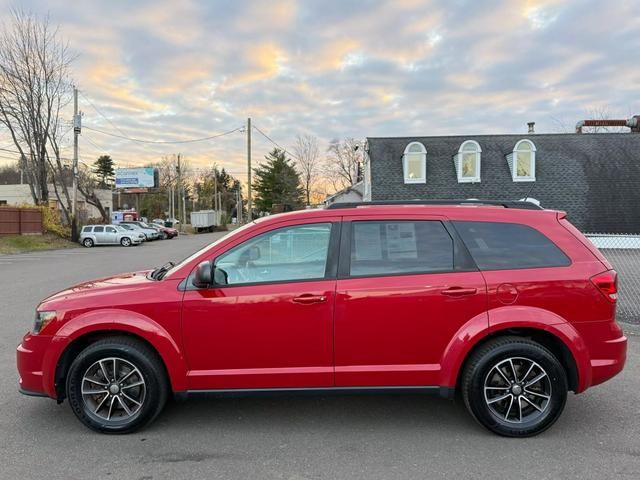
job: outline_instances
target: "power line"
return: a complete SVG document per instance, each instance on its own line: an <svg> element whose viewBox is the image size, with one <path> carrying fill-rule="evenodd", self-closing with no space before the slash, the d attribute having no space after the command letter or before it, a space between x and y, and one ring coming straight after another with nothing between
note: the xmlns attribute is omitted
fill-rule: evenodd
<svg viewBox="0 0 640 480"><path fill-rule="evenodd" d="M162 140L158 141L139 139L134 138L124 135L120 135L98 129L84 126L85 129L106 135L131 141L140 143L157 144L182 144L200 142L210 140L231 134L239 130L243 127L239 127L229 131L218 134L213 135L206 137L186 140L172 141L166 141Z"/></svg>
<svg viewBox="0 0 640 480"><path fill-rule="evenodd" d="M100 110L98 108L90 99L86 97L82 91L79 91L81 95L90 105L96 112L106 120L121 134L126 137L126 134Z"/></svg>
<svg viewBox="0 0 640 480"><path fill-rule="evenodd" d="M273 144L281 150L288 154L290 156L297 160L300 160L297 156L288 151L273 140L259 128L254 124L253 123L253 128L264 137Z"/></svg>

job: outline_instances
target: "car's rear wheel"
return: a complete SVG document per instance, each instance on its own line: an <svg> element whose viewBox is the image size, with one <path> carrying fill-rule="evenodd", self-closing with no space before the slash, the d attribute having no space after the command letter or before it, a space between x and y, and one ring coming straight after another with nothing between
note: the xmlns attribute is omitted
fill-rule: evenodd
<svg viewBox="0 0 640 480"><path fill-rule="evenodd" d="M128 237L123 237L120 242L121 245L125 247L128 247L132 245L132 240Z"/></svg>
<svg viewBox="0 0 640 480"><path fill-rule="evenodd" d="M166 232L162 232L160 238L163 240L165 240L169 238Z"/></svg>
<svg viewBox="0 0 640 480"><path fill-rule="evenodd" d="M145 344L137 340L125 337L109 337L91 344L76 357L71 366L67 377L66 392L73 412L82 423L91 429L104 433L128 433L138 430L152 421L160 413L166 402L169 388L163 366L156 353Z"/></svg>
<svg viewBox="0 0 640 480"><path fill-rule="evenodd" d="M492 341L481 347L468 361L463 376L461 388L463 397L468 410L477 421L490 430L500 435L514 437L524 437L536 435L547 429L558 419L564 408L566 401L568 387L566 373L561 364L549 350L534 341L518 337L503 337Z"/></svg>
<svg viewBox="0 0 640 480"><path fill-rule="evenodd" d="M83 240L83 246L87 248L89 248L93 247L94 243L92 239L91 238L87 238Z"/></svg>

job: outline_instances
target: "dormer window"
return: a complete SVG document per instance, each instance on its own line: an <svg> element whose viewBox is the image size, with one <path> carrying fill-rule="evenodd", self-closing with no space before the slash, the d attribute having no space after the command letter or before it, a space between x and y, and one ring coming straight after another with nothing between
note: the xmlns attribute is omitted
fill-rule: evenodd
<svg viewBox="0 0 640 480"><path fill-rule="evenodd" d="M426 183L426 157L427 151L423 144L419 142L411 142L405 149L403 156L403 164L404 182L405 184L416 183Z"/></svg>
<svg viewBox="0 0 640 480"><path fill-rule="evenodd" d="M513 152L506 156L512 176L513 182L526 181L535 181L535 164L536 146L529 140L523 139L516 143Z"/></svg>
<svg viewBox="0 0 640 480"><path fill-rule="evenodd" d="M482 150L479 144L476 141L470 140L465 142L460 146L458 154L454 156L454 162L457 174L458 183L471 183L480 182L481 174L481 154Z"/></svg>

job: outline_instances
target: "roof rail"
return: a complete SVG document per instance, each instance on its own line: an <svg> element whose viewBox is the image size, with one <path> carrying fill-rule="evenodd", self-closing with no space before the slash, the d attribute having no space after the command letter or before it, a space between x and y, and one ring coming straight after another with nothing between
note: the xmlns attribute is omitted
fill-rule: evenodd
<svg viewBox="0 0 640 480"><path fill-rule="evenodd" d="M534 210L544 210L541 206L531 202L521 200L517 201L476 200L462 199L453 199L449 200L396 200L380 201L358 202L354 202L334 203L324 208L329 209L341 209L362 207L371 206L391 206L414 205L477 205L500 206L507 208Z"/></svg>

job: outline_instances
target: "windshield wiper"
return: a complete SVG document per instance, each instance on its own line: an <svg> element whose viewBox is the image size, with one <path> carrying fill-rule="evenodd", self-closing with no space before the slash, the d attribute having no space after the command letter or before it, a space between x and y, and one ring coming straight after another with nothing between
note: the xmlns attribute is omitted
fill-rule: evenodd
<svg viewBox="0 0 640 480"><path fill-rule="evenodd" d="M150 278L156 280L161 280L165 275L175 264L173 262L169 262L164 265L163 266L156 269L150 274Z"/></svg>

